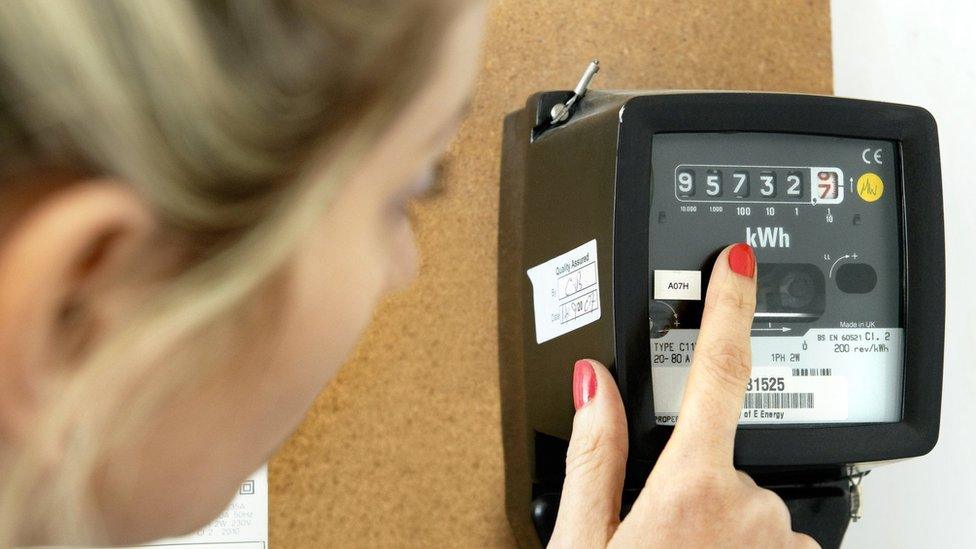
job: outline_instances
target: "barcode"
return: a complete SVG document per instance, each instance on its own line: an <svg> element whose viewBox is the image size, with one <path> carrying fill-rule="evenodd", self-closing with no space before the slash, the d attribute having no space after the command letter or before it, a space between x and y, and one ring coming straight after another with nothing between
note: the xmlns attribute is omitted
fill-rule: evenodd
<svg viewBox="0 0 976 549"><path fill-rule="evenodd" d="M746 393L745 396L744 408L753 409L807 409L814 408L814 393L768 393Z"/></svg>
<svg viewBox="0 0 976 549"><path fill-rule="evenodd" d="M809 377L832 376L832 368L792 368L792 376L805 377Z"/></svg>

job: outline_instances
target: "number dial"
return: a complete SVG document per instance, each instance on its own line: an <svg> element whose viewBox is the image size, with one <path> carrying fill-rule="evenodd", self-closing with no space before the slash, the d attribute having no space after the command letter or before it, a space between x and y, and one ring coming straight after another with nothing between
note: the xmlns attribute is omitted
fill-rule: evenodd
<svg viewBox="0 0 976 549"><path fill-rule="evenodd" d="M695 194L695 174L694 170L686 169L677 172L676 179L676 183L677 193L679 197L693 197Z"/></svg>
<svg viewBox="0 0 976 549"><path fill-rule="evenodd" d="M722 195L722 172L719 170L709 170L706 172L705 185L705 194L710 197L718 197Z"/></svg>
<svg viewBox="0 0 976 549"><path fill-rule="evenodd" d="M679 165L675 170L675 196L681 201L704 202L729 202L746 201L756 203L769 202L789 204L840 204L844 199L844 173L838 168L763 166L756 167L736 165L721 166L697 165Z"/></svg>

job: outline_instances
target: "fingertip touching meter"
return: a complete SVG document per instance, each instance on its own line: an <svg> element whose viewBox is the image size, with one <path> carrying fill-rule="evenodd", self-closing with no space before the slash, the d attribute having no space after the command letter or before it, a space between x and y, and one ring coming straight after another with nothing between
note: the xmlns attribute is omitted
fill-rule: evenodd
<svg viewBox="0 0 976 549"><path fill-rule="evenodd" d="M709 274L720 249L743 240L754 248L758 264L757 305L751 339L753 363L735 443L735 465L780 495L790 508L794 530L809 533L825 547L839 546L850 519L859 517L859 481L873 463L922 455L932 449L938 438L942 381L945 277L940 163L936 122L920 107L824 96L770 93L585 91L597 67L593 63L576 90L537 93L504 121L500 196L498 313L507 506L510 523L523 545L546 542L555 521L573 415L571 376L574 361L586 356L605 362L615 377L627 412L630 448L623 501L626 512L671 434L694 351Z"/></svg>

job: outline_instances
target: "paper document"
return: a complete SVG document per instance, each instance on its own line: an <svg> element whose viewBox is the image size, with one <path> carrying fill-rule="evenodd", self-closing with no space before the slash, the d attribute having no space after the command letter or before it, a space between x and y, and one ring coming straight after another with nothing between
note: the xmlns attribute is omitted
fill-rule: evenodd
<svg viewBox="0 0 976 549"><path fill-rule="evenodd" d="M212 523L193 534L184 537L161 540L137 547L165 547L169 549L268 549L268 489L267 466L264 466L242 483L237 494L230 504Z"/></svg>

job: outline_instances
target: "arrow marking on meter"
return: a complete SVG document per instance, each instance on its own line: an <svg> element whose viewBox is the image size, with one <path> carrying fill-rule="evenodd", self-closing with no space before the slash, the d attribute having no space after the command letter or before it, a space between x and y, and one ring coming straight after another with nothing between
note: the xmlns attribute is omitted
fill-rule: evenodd
<svg viewBox="0 0 976 549"><path fill-rule="evenodd" d="M787 332L791 331L791 328L787 327L783 326L785 327L775 328L752 328L752 331L766 331L783 332Z"/></svg>
<svg viewBox="0 0 976 549"><path fill-rule="evenodd" d="M834 268L841 261L848 258L855 259L859 258L856 252L852 254L846 254L838 258L831 266L828 273L828 278L832 278L832 272Z"/></svg>
<svg viewBox="0 0 976 549"><path fill-rule="evenodd" d="M658 302L663 304L671 310L674 318L674 325L675 327L679 327L680 325L679 321L678 316L675 309L669 304L667 302L659 300L655 300Z"/></svg>

